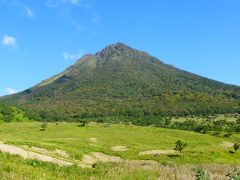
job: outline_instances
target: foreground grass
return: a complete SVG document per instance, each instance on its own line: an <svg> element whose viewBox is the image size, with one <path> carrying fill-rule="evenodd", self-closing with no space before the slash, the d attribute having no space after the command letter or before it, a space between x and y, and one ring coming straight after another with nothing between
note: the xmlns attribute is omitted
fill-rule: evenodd
<svg viewBox="0 0 240 180"><path fill-rule="evenodd" d="M77 124L71 123L49 124L46 131L40 131L40 123L21 122L23 123L4 123L0 124L0 141L11 144L20 145L24 145L41 147L47 149L58 149L65 150L70 156L70 158L81 160L84 154L88 154L92 152L102 152L106 154L118 156L124 159L133 160L154 160L159 162L159 168L141 168L131 167L121 164L108 164L98 163L94 169L82 169L74 166L70 167L61 167L48 163L44 163L33 160L24 160L17 156L12 156L0 153L0 176L6 179L25 179L26 177L30 179L42 178L47 179L86 179L91 177L98 179L154 179L166 175L166 168L170 169L169 176L175 175L179 171L170 168L176 165L180 167L184 166L189 167L193 166L195 167L204 164L208 164L212 165L217 164L225 168L223 172L232 164L240 164L240 152L232 154L228 152L231 148L225 147L223 143L226 139L219 138L187 131L183 131L148 127L142 127L119 125L111 125L107 127L101 124L94 124L84 127L78 127ZM158 156L150 155L138 156L139 152L151 150L164 150L173 149L178 138L189 144L184 153L173 155L162 155ZM125 152L115 152L110 149L114 146L126 146L128 150ZM193 177L194 168L188 168L187 172L189 176ZM90 138L96 138L96 142L91 141ZM234 140L239 137L235 136Z"/></svg>

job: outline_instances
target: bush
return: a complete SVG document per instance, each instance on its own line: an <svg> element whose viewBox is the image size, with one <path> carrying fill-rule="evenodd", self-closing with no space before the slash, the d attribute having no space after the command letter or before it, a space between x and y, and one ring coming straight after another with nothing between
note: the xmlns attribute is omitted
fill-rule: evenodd
<svg viewBox="0 0 240 180"><path fill-rule="evenodd" d="M240 178L240 169L239 169L235 167L232 168L228 171L226 175L229 179L230 180L239 180Z"/></svg>
<svg viewBox="0 0 240 180"><path fill-rule="evenodd" d="M210 180L208 173L206 172L202 169L198 169L196 172L196 180Z"/></svg>
<svg viewBox="0 0 240 180"><path fill-rule="evenodd" d="M240 149L240 144L236 143L233 145L234 150L236 151Z"/></svg>
<svg viewBox="0 0 240 180"><path fill-rule="evenodd" d="M180 152L181 154L184 148L185 149L187 147L187 143L184 142L180 140L179 140L177 141L176 141L175 145L176 143L176 145L174 149L175 150Z"/></svg>
<svg viewBox="0 0 240 180"><path fill-rule="evenodd" d="M224 138L228 138L228 137L232 136L232 133L227 133L223 135Z"/></svg>
<svg viewBox="0 0 240 180"><path fill-rule="evenodd" d="M41 131L45 131L46 130L48 126L46 122L43 122L41 126L40 132Z"/></svg>

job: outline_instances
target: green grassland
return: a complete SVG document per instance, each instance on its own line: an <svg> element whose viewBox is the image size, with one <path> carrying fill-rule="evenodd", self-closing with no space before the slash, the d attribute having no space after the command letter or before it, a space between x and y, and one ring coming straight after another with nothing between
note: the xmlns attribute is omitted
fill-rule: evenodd
<svg viewBox="0 0 240 180"><path fill-rule="evenodd" d="M64 150L70 155L69 160L81 160L83 156L95 152L101 152L107 155L111 155L120 157L125 160L153 160L159 163L159 169L154 168L150 169L127 167L120 163L97 163L92 169L84 169L75 166L67 167L60 167L54 164L41 162L34 160L25 160L18 156L13 156L8 154L0 153L0 176L6 179L30 179L34 178L55 179L125 179L156 179L164 174L161 166L170 168L175 166L182 167L194 166L195 167L207 165L217 165L227 167L231 165L240 163L240 152L230 153L233 148L225 146L226 142L231 143L239 142L240 136L235 134L227 138L223 138L187 131L175 130L150 127L140 127L129 125L111 125L91 123L84 127L80 127L75 123L49 123L48 128L44 131L40 131L41 123L35 122L12 122L10 123L0 123L0 141L18 146L26 145L30 147L33 146L51 150L58 149ZM140 152L152 150L165 150L174 149L175 142L179 139L189 144L183 153L177 153L173 155L166 154L162 154L158 156L150 155L139 156ZM110 149L114 146L125 146L128 151L121 152L117 152ZM96 138L95 142L90 141L91 138ZM193 172L189 167L189 175Z"/></svg>

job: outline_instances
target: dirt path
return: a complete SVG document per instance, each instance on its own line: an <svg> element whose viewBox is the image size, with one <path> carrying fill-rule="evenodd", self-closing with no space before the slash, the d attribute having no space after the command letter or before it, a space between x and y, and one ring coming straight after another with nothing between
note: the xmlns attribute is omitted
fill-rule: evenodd
<svg viewBox="0 0 240 180"><path fill-rule="evenodd" d="M69 166L73 165L73 163L63 160L49 156L38 153L32 152L33 151L28 151L16 146L0 143L0 150L1 152L8 153L14 155L18 155L24 158L25 159L34 159L45 162L49 162L60 165L61 166Z"/></svg>
<svg viewBox="0 0 240 180"><path fill-rule="evenodd" d="M50 151L46 149L33 146L32 148L21 146L23 147L19 147L12 145L5 144L2 142L0 142L0 151L4 153L8 153L12 155L18 155L25 159L35 159L40 161L53 163L58 165L61 166L67 166L76 165L83 168L92 168L93 165L98 162L102 162L107 163L112 162L117 163L121 163L130 165L139 166L146 168L155 167L158 163L153 161L129 160L125 160L117 156L107 155L101 152L93 152L89 154L85 155L83 155L82 161L75 160L73 159L69 159L70 155L66 152L62 150L58 150Z"/></svg>
<svg viewBox="0 0 240 180"><path fill-rule="evenodd" d="M60 156L60 157L68 159L70 156L66 151L61 150L57 149L53 151L48 150L46 149L33 146L32 146L30 150L31 150L38 153L51 155L52 156ZM24 147L27 148L28 150L28 147Z"/></svg>

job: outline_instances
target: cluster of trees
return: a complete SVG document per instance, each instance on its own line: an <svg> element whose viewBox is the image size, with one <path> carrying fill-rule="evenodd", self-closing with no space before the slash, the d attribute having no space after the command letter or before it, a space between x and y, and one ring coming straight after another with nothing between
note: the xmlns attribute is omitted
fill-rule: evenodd
<svg viewBox="0 0 240 180"><path fill-rule="evenodd" d="M5 104L0 104L0 121L9 122L13 121L17 121L34 120L38 120L37 115L37 114L30 111L25 110L19 107L14 106Z"/></svg>
<svg viewBox="0 0 240 180"><path fill-rule="evenodd" d="M208 132L214 132L214 135L218 135L218 132L226 132L226 134L224 136L226 137L232 133L236 132L239 133L240 133L240 118L237 119L233 121L229 121L225 119L219 120L214 120L210 118L206 118L205 120L189 120L181 122L172 122L171 125L168 126L168 128L185 130L194 131L200 133L206 134Z"/></svg>
<svg viewBox="0 0 240 180"><path fill-rule="evenodd" d="M94 121L100 123L117 123L130 124L142 126L147 126L151 125L157 127L175 129L185 130L192 131L205 134L208 132L215 132L215 135L217 135L217 132L228 132L224 135L230 134L234 132L240 132L240 115L236 114L234 120L229 122L228 117L216 120L216 116L213 115L209 116L188 116L185 121L179 121L174 117L168 117L151 115L146 112L141 116L137 116L129 114L129 112L127 116L120 115L122 114L108 116L93 114L95 113L87 113L89 112L76 114L67 113L66 115L62 115L56 112L52 111L41 111L38 113L25 109L26 115L31 119L41 121L52 121L57 122L61 121L80 122Z"/></svg>
<svg viewBox="0 0 240 180"><path fill-rule="evenodd" d="M11 107L4 105L0 105L0 120L7 122L11 122L12 118L13 120L14 114L13 109Z"/></svg>
<svg viewBox="0 0 240 180"><path fill-rule="evenodd" d="M17 107L4 104L0 104L0 120L7 122L21 120L32 120L45 122L50 121L57 122L64 121L79 122L80 124L84 124L90 121L94 121L100 123L118 123L131 124L143 126L147 126L152 125L156 127L185 130L192 131L204 134L210 132L214 132L213 135L220 135L221 132L225 132L224 136L228 136L235 132L240 133L240 115L235 114L235 121L229 121L227 117L220 120L216 120L216 116L211 115L211 116L204 115L198 116L188 116L191 118L186 118L187 120L183 121L179 121L174 118L165 116L161 116L157 114L151 113L149 111L145 111L141 113L137 113L138 115L130 112L132 111L125 110L123 114L112 114L108 116L88 112L80 113L76 114L67 112L63 115L57 111L48 110L40 111L40 112L32 110L28 108Z"/></svg>

